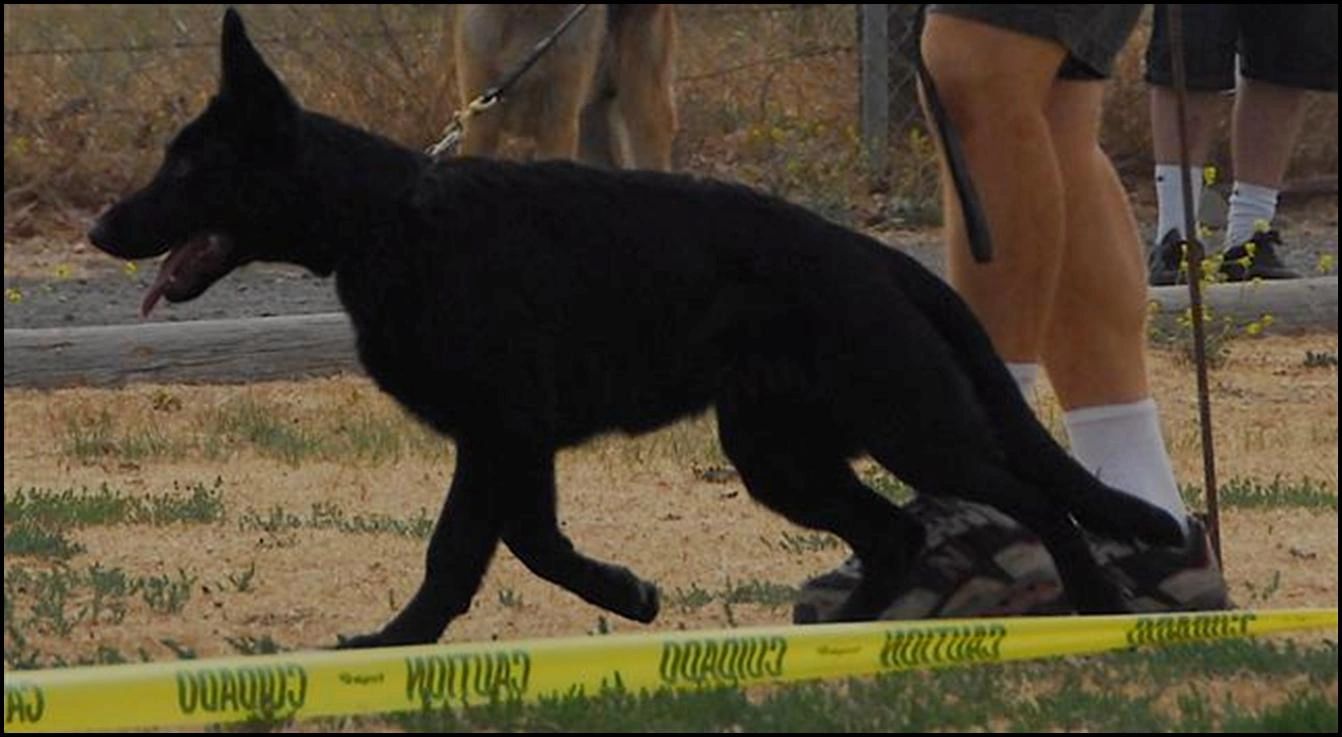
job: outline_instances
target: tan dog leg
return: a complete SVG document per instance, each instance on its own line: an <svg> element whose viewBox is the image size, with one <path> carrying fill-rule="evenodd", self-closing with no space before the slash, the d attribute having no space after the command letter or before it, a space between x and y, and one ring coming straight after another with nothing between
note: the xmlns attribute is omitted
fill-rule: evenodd
<svg viewBox="0 0 1342 737"><path fill-rule="evenodd" d="M674 76L673 59L676 30L674 12L671 5L632 6L627 12L631 14L614 29L614 62L611 70L616 91L612 128L623 135L623 146L616 144L616 151L622 150L622 164L628 168L670 170L672 144L677 124L672 84Z"/></svg>

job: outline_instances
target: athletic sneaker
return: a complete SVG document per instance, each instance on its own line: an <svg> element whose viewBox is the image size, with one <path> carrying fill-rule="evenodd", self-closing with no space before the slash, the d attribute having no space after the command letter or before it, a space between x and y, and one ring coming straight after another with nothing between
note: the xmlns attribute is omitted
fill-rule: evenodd
<svg viewBox="0 0 1342 737"><path fill-rule="evenodd" d="M958 499L920 495L904 507L924 524L927 538L922 554L915 560L909 576L879 618L893 620L1023 614L1050 614L1068 612L1053 562L1037 536L996 509ZM863 566L855 555L834 570L804 582L794 607L793 622L801 624L829 621L861 579Z"/></svg>
<svg viewBox="0 0 1342 737"><path fill-rule="evenodd" d="M1189 534L1184 545L1179 548L1152 546L1139 542L1116 542L1086 532L1086 537L1103 568L1124 589L1129 607L1134 612L1198 611L1232 609L1234 605L1229 598L1224 579L1215 558L1206 529L1199 518L1189 516L1188 520Z"/></svg>
<svg viewBox="0 0 1342 737"><path fill-rule="evenodd" d="M1150 254L1148 265L1148 283L1152 286L1167 286L1187 283L1187 264L1179 231L1171 229L1166 232Z"/></svg>
<svg viewBox="0 0 1342 737"><path fill-rule="evenodd" d="M994 508L961 500L920 496L905 508L924 523L928 536L924 552L916 560L906 581L879 618L891 620L1026 615L1066 614L1074 611L1062 592L1062 586L1050 555L1036 535ZM1187 611L1233 608L1201 523L1191 517L1189 542L1181 548L1164 548L1135 543L1120 543L1086 534L1103 568L1122 587L1131 610L1136 612ZM861 562L852 556L837 568L803 583L794 607L793 622L801 624L829 621L862 577Z"/></svg>
<svg viewBox="0 0 1342 737"><path fill-rule="evenodd" d="M1301 275L1286 266L1277 252L1277 247L1282 245L1280 234L1275 230L1259 230L1254 236L1244 243L1225 250L1220 268L1228 281L1235 282L1249 281L1255 278L1270 279L1298 279Z"/></svg>

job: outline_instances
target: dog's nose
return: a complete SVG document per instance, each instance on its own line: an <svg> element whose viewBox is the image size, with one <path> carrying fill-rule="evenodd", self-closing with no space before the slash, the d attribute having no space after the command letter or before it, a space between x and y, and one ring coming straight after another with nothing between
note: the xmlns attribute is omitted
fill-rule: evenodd
<svg viewBox="0 0 1342 737"><path fill-rule="evenodd" d="M101 249L106 250L110 240L110 229L105 218L100 218L88 232L87 237L91 244Z"/></svg>

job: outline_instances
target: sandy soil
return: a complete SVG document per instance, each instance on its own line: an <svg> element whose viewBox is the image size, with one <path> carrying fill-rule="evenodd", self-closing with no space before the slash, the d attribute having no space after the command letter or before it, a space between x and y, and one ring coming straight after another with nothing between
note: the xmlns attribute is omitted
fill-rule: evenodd
<svg viewBox="0 0 1342 737"><path fill-rule="evenodd" d="M296 427L330 427L341 418L364 415L402 422L399 411L362 378L344 377L303 383L273 383L240 387L144 386L125 390L5 391L4 484L7 497L23 487L95 487L104 481L130 494L173 492L173 483L222 480L227 519L217 525L111 526L77 529L70 536L87 549L68 563L80 571L97 562L136 575L177 574L179 568L199 578L191 599L179 614L160 614L135 601L121 623L81 624L66 638L30 633L33 643L45 653L88 654L100 645L170 657L158 643L168 637L194 648L203 656L233 652L224 637L268 635L291 647L330 645L336 634L362 631L381 624L413 591L421 574L425 541L400 536L303 529L275 534L241 528L239 520L250 508L264 513L275 505L303 515L317 502L335 502L349 514L435 515L450 478L453 455L405 451L395 463L320 458L293 465L247 450L221 461L188 449L178 457L82 461L67 452L70 420L108 411L116 435L154 429L171 437L207 438L210 414L244 397ZM629 631L781 623L789 620L788 606L722 605L720 596L729 586L753 581L791 586L843 559L843 548L798 552L786 541L807 534L754 504L736 480L710 481L699 471L721 462L707 416L637 439L605 438L560 456L561 515L567 532L582 551L627 565L661 585L663 616L649 627L617 619L532 576L505 550L500 551L471 612L451 626L448 638L462 640L581 634L598 630ZM1337 493L1337 368L1303 366L1306 350L1337 352L1337 335L1236 341L1229 366L1212 375L1219 478L1310 479ZM1227 575L1236 601L1247 607L1337 606L1337 513L1287 508L1264 510L1228 509L1223 516ZM1159 350L1152 358L1153 384L1179 479L1201 484L1192 370ZM239 593L226 580L255 564L254 590ZM5 569L42 570L50 566L35 558L6 556ZM695 587L719 596L699 608L677 605ZM1057 430L1060 414L1045 386L1040 414Z"/></svg>

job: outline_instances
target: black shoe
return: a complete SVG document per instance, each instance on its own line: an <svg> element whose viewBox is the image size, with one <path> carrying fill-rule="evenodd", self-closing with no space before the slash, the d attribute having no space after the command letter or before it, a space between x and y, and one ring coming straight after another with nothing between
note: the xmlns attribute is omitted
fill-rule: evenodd
<svg viewBox="0 0 1342 737"><path fill-rule="evenodd" d="M1182 238L1177 230L1171 229L1162 236L1160 241L1151 252L1149 259L1149 285L1154 286L1167 286L1187 283L1187 260Z"/></svg>
<svg viewBox="0 0 1342 737"><path fill-rule="evenodd" d="M1277 230L1261 230L1244 243L1225 250L1220 268L1221 272L1229 282L1238 282L1249 281L1256 278L1267 279L1294 279L1301 278L1300 274L1288 268L1277 253L1276 247L1283 244Z"/></svg>

